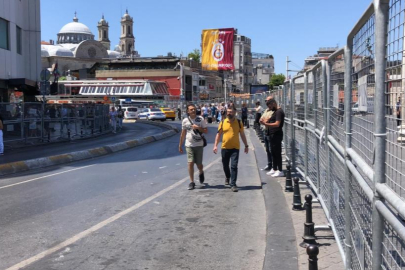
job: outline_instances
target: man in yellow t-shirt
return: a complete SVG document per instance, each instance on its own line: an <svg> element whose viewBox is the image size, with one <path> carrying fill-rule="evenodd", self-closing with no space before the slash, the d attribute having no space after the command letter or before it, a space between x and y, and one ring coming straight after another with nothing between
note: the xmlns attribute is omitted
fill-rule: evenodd
<svg viewBox="0 0 405 270"><path fill-rule="evenodd" d="M213 151L217 155L217 146L219 142L221 135L222 137L222 144L221 151L223 167L226 176L225 185L230 185L233 192L239 191L236 185L238 169L238 164L240 145L239 138L239 134L244 144L244 151L247 155L249 147L248 146L242 122L235 117L236 113L236 109L234 104L228 104L226 114L227 117L221 121L218 128L218 132L216 136ZM231 162L231 167L228 166Z"/></svg>

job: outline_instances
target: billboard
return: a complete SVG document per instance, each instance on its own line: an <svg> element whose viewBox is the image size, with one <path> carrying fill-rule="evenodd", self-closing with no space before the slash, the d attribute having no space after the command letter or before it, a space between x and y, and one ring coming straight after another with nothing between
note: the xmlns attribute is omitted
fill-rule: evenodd
<svg viewBox="0 0 405 270"><path fill-rule="evenodd" d="M250 88L250 94L258 94L263 93L269 91L269 85L251 85Z"/></svg>
<svg viewBox="0 0 405 270"><path fill-rule="evenodd" d="M211 29L202 31L202 68L206 70L234 70L233 57L233 46L234 28L225 28L223 29Z"/></svg>

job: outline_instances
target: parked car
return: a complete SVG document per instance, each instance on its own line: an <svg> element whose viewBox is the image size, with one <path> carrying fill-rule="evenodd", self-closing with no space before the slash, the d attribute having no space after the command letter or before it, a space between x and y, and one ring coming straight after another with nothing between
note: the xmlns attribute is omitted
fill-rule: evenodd
<svg viewBox="0 0 405 270"><path fill-rule="evenodd" d="M141 113L138 114L138 118L140 119L151 120L159 120L164 121L166 120L166 116L160 109L152 108L153 109L145 108L147 109L143 109Z"/></svg>
<svg viewBox="0 0 405 270"><path fill-rule="evenodd" d="M172 119L170 120L174 121L176 117L175 111L169 108L160 108L161 111L166 115L166 119Z"/></svg>
<svg viewBox="0 0 405 270"><path fill-rule="evenodd" d="M134 107L123 107L122 109L124 112L124 119L138 119L138 108Z"/></svg>

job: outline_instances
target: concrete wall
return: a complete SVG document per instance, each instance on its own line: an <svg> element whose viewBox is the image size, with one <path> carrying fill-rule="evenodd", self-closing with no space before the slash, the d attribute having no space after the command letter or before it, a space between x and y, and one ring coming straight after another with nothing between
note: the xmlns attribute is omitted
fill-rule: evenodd
<svg viewBox="0 0 405 270"><path fill-rule="evenodd" d="M40 44L41 40L40 11L40 0L23 0L19 1L13 0L0 0L0 17L8 21L9 21L9 40L10 50L0 49L0 79L26 78L30 80L37 81L41 70L41 51ZM16 26L20 27L22 30L22 54L17 54Z"/></svg>

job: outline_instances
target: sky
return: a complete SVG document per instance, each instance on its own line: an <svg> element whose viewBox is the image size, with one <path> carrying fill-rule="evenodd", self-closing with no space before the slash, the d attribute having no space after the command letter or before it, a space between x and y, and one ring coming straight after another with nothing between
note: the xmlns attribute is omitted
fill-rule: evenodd
<svg viewBox="0 0 405 270"><path fill-rule="evenodd" d="M98 39L97 24L103 14L109 23L110 29L109 36L112 48L119 43L120 29L120 20L127 8L134 21L135 50L143 57L151 57L159 55L165 55L169 52L185 56L194 49L200 49L202 30L216 28L236 28L240 34L251 38L253 52L270 54L274 56L276 73L286 73L286 56L291 60L290 69L299 69L303 67L305 58L316 53L319 47L341 47L345 45L347 36L356 23L372 1L368 0L262 0L251 1L231 0L208 0L202 1L184 0L73 0L65 1L41 0L41 38L46 41L57 39L57 34L64 25L72 21L75 10L80 22L88 26Z"/></svg>

